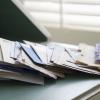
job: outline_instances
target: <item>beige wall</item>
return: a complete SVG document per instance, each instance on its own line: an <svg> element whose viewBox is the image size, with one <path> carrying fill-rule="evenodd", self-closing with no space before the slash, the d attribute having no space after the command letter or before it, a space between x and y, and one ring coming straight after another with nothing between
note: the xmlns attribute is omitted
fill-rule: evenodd
<svg viewBox="0 0 100 100"><path fill-rule="evenodd" d="M100 42L100 32L90 32L75 30L77 31L73 30L64 29L54 28L47 28L50 33L51 33L52 37L52 41L61 42L67 43L78 44L80 42L82 42L90 44L94 44L98 42Z"/></svg>

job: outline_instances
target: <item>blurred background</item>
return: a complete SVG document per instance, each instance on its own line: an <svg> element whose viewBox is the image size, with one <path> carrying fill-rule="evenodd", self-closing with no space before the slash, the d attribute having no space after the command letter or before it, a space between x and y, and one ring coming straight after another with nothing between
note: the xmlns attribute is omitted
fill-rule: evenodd
<svg viewBox="0 0 100 100"><path fill-rule="evenodd" d="M84 42L90 44L94 44L98 42L100 42L100 0L20 0L24 6L29 12L29 14L49 31L52 36L52 41L57 42L76 44L77 44L80 42Z"/></svg>

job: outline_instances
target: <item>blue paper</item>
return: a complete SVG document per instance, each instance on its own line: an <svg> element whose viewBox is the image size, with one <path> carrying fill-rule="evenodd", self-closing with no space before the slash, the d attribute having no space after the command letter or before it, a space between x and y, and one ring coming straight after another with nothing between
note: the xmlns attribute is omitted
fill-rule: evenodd
<svg viewBox="0 0 100 100"><path fill-rule="evenodd" d="M43 62L42 61L36 53L30 46L20 43L21 46L24 51L32 61L39 64L43 64Z"/></svg>

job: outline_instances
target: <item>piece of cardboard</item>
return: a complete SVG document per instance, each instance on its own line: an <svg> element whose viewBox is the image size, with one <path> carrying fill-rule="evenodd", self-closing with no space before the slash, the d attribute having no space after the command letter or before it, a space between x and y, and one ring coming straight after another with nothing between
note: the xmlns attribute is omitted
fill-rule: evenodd
<svg viewBox="0 0 100 100"><path fill-rule="evenodd" d="M85 66L91 68L95 68L99 70L100 70L100 64L96 64L95 59L95 47L90 45L84 44L80 44L79 47L81 51L81 53L79 57L77 59L76 63L80 63L88 66Z"/></svg>
<svg viewBox="0 0 100 100"><path fill-rule="evenodd" d="M22 81L30 83L38 84L42 84L43 85L44 84L44 80L43 77L38 74L37 74L33 72L32 74L24 72L25 71L21 71L9 70L11 69L7 70L7 68L5 69L3 68L2 70L0 67L0 78L12 79L15 80ZM5 65L4 67L6 67ZM1 66L1 65L0 64L0 66Z"/></svg>

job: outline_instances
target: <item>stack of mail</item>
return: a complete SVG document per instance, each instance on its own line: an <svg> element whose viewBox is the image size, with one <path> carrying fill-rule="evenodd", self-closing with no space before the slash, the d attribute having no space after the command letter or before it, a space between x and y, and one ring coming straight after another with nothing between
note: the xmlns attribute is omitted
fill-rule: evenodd
<svg viewBox="0 0 100 100"><path fill-rule="evenodd" d="M49 45L50 48L50 45L52 49L53 47L53 54L52 52L51 62L54 63L54 64L64 68L77 71L86 73L96 75L100 75L100 64L97 64L95 58L96 60L95 53L95 48L96 47L85 44L81 43L83 44L79 44L79 46L75 47L71 45L72 46L57 44L59 43L53 43Z"/></svg>
<svg viewBox="0 0 100 100"><path fill-rule="evenodd" d="M27 41L23 40L23 43L16 41L12 41L0 38L0 78L16 80L32 83L37 84L44 84L44 78L50 78L55 79L60 78L64 78L66 74L78 73L79 75L79 72L84 73L86 73L96 75L100 75L100 65L96 63L95 62L95 47L85 44L80 44L79 46L67 45L63 45L59 43L51 43L47 45L44 45Z"/></svg>

